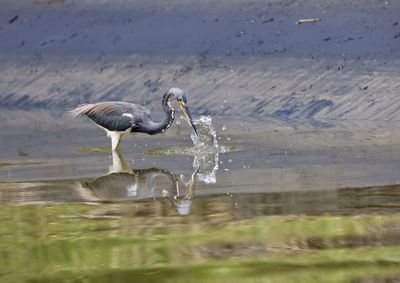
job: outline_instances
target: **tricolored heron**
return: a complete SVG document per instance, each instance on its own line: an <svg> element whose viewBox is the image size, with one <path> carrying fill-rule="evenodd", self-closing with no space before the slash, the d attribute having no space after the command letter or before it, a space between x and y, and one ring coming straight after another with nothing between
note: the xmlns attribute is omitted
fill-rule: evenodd
<svg viewBox="0 0 400 283"><path fill-rule="evenodd" d="M120 142L122 137L129 133L138 132L152 135L165 132L172 124L175 117L175 111L171 105L172 99L175 98L185 117L188 122L193 128L197 136L197 131L188 108L186 105L187 101L184 91L178 88L170 88L164 95L162 101L162 106L166 116L162 121L157 122L152 120L149 110L142 106L131 103L123 102L103 102L91 104L83 104L70 111L71 116L87 116L97 125L105 130L111 139L113 151L118 150Z"/></svg>

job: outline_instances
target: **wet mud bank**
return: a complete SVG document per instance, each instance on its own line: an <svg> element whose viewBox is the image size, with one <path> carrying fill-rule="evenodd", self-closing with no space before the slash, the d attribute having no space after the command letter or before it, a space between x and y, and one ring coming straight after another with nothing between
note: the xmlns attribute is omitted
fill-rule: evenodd
<svg viewBox="0 0 400 283"><path fill-rule="evenodd" d="M63 110L88 101L120 100L133 101L148 106L153 110L158 109L163 92L173 85L186 89L194 114L222 115L226 117L263 120L270 118L292 122L302 120L316 127L330 127L340 121L398 121L400 117L398 94L400 89L399 26L400 4L395 1L289 1L211 2L153 1L149 3L141 1L94 2L88 1L25 2L2 2L0 11L2 18L10 20L0 24L0 34L4 40L1 45L0 98L1 118L6 120L9 115L5 110ZM320 18L319 22L296 24L297 19ZM319 120L330 120L320 124Z"/></svg>

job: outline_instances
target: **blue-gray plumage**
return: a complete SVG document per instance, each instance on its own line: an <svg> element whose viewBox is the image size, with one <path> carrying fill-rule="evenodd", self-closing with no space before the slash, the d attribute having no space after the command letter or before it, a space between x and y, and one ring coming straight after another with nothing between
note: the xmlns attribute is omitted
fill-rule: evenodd
<svg viewBox="0 0 400 283"><path fill-rule="evenodd" d="M151 135L164 132L172 125L175 117L175 111L171 105L171 100L175 97L189 124L192 126L197 135L197 131L193 122L189 111L186 105L187 100L183 90L176 88L172 88L164 94L162 101L162 106L166 116L162 121L157 122L152 120L149 110L142 106L131 103L123 102L102 102L98 103L81 105L69 112L74 116L87 116L96 124L104 129L112 140L112 150L117 150L121 139L125 135L134 132L146 133Z"/></svg>

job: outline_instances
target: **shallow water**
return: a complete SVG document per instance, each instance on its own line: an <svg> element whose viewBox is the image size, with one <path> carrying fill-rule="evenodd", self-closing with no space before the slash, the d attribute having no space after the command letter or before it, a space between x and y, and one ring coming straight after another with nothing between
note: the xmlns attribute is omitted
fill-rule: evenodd
<svg viewBox="0 0 400 283"><path fill-rule="evenodd" d="M15 129L2 136L0 172L0 279L4 282L144 282L379 282L399 280L400 248L400 188L398 184L399 145L393 142L394 136L378 132L358 134L343 128L316 130L300 129L290 126L267 126L263 123L239 123L215 119L198 125L201 140L208 140L206 144L194 146L187 125L183 123L170 129L165 135L152 137L141 135L132 136L124 139L122 154L108 152L108 140L102 131L89 124L78 126L72 123L61 130L45 127L22 131Z"/></svg>

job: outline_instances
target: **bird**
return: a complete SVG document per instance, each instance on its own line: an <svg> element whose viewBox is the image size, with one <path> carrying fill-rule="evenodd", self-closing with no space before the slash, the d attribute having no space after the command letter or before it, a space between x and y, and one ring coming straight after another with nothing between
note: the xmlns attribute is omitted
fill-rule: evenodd
<svg viewBox="0 0 400 283"><path fill-rule="evenodd" d="M172 124L175 118L175 110L172 106L172 100L175 98L184 115L185 118L198 137L198 133L187 105L187 99L183 90L179 88L173 87L168 90L163 96L162 101L162 107L166 117L160 121L153 121L149 110L143 106L128 102L110 101L88 104L84 104L80 105L74 109L69 111L69 115L73 117L86 116L98 126L106 131L107 136L111 138L111 148L113 152L119 150L121 139L129 133L145 133L151 135L162 133L166 131Z"/></svg>

